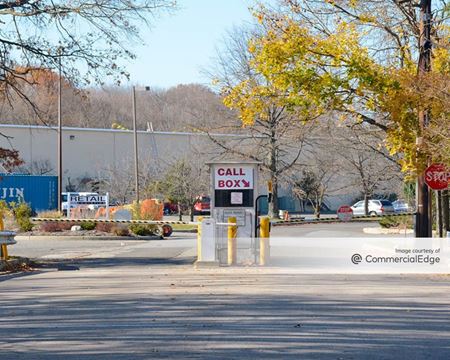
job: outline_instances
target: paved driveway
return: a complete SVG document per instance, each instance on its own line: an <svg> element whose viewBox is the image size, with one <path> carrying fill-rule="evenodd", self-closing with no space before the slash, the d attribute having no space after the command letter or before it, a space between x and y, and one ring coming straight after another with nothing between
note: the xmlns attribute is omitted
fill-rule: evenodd
<svg viewBox="0 0 450 360"><path fill-rule="evenodd" d="M300 274L288 268L239 267L195 270L191 264L194 258L195 233L163 241L100 241L89 243L73 241L68 244L47 241L47 250L37 243L27 242L11 248L11 254L33 253L46 261L46 265L32 272L0 276L0 353L4 359L124 360L129 359L317 359L450 359L450 277L443 275L334 275Z"/></svg>
<svg viewBox="0 0 450 360"><path fill-rule="evenodd" d="M54 269L42 269L35 273L2 278L0 306L0 352L3 359L65 359L238 359L448 359L450 355L450 278L442 276L383 276L301 275L273 269L229 268L195 270L189 265L177 263L147 264L139 262L110 266L86 263L77 271L58 271Z"/></svg>

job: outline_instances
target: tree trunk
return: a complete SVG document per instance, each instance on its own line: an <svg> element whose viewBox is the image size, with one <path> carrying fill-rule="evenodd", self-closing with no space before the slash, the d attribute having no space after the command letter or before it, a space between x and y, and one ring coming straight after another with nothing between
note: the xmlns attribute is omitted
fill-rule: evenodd
<svg viewBox="0 0 450 360"><path fill-rule="evenodd" d="M450 211L449 206L450 208L449 197L449 190L445 190L443 191L442 192L442 204L443 222L444 232L450 232ZM443 235L446 236L446 234Z"/></svg>
<svg viewBox="0 0 450 360"><path fill-rule="evenodd" d="M270 218L274 218L278 219L279 217L278 195L278 180L276 175L272 173L271 179L272 183L272 202L268 203L268 215Z"/></svg>
<svg viewBox="0 0 450 360"><path fill-rule="evenodd" d="M366 191L364 194L364 214L367 216L369 213L369 196Z"/></svg>
<svg viewBox="0 0 450 360"><path fill-rule="evenodd" d="M184 220L182 218L182 214L181 205L178 201L177 205L178 213L179 221L180 221Z"/></svg>
<svg viewBox="0 0 450 360"><path fill-rule="evenodd" d="M268 212L269 217L277 219L279 218L278 193L278 185L277 162L277 136L276 128L277 124L273 117L270 122L270 129L269 150L270 148L269 157L269 162L268 166L270 171L270 178L272 182L272 203L269 203L269 207Z"/></svg>
<svg viewBox="0 0 450 360"><path fill-rule="evenodd" d="M321 214L320 211L320 204L318 203L317 202L314 209L315 213L315 217L318 219L319 219Z"/></svg>
<svg viewBox="0 0 450 360"><path fill-rule="evenodd" d="M192 207L191 205L189 211L190 221L193 222L194 220L194 215L195 211L194 206L193 204Z"/></svg>

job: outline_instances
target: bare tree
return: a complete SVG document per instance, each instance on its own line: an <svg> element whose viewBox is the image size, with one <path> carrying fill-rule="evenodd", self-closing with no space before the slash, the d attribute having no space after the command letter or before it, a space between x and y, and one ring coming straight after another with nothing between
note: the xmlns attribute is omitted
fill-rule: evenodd
<svg viewBox="0 0 450 360"><path fill-rule="evenodd" d="M181 207L187 207L191 221L194 221L194 206L199 196L207 192L208 190L208 178L205 166L202 166L193 161L181 158L167 170L163 178L158 184L159 191L172 201L178 204L180 219L182 221L182 216Z"/></svg>
<svg viewBox="0 0 450 360"><path fill-rule="evenodd" d="M40 159L42 160L35 160L28 164L23 164L14 169L14 172L31 175L50 175L54 174L55 170L51 164L50 160L46 159L44 160Z"/></svg>
<svg viewBox="0 0 450 360"><path fill-rule="evenodd" d="M320 218L321 210L327 190L329 180L326 175L326 172L324 168L316 168L316 171L310 170L304 170L301 177L298 179L293 181L293 194L301 201L307 200L311 205L314 211L316 218Z"/></svg>
<svg viewBox="0 0 450 360"><path fill-rule="evenodd" d="M20 83L25 82L32 84L34 80L30 73L37 69L61 69L65 79L75 85L94 82L102 83L106 77L111 77L118 82L128 73L118 63L119 58L134 58L128 46L139 41L139 29L142 24L150 25L150 19L162 11L173 8L174 2L167 0L147 0L133 1L114 0L110 1L96 0L87 2L82 0L46 1L37 1L20 0L16 1L3 1L0 5L0 19L3 25L0 31L0 93L3 99L10 100L12 94L17 95L29 105L35 107L31 100L23 90Z"/></svg>
<svg viewBox="0 0 450 360"><path fill-rule="evenodd" d="M294 112L289 111L274 100L278 96L271 96L270 91L265 95L261 95L260 101L265 104L264 111L259 114L252 125L247 126L243 129L242 124L236 115L224 119L220 127L205 127L204 131L208 132L212 141L222 149L224 153L261 162L263 170L272 184L273 200L269 205L269 217L278 218L278 194L280 182L284 173L289 171L298 161L302 152L306 136L314 126L313 122L307 125L301 123L302 116ZM238 83L245 81L250 81L259 84L263 87L268 86L266 90L270 88L263 77L251 65L252 55L248 50L249 40L259 29L235 29L229 33L224 45L224 50L218 52L215 68L206 71L220 90L225 94ZM215 131L247 134L241 137L240 143L246 142L248 146L242 146L234 141L228 144L210 134Z"/></svg>
<svg viewBox="0 0 450 360"><path fill-rule="evenodd" d="M363 195L365 203L365 214L368 215L368 201L374 195L376 191L383 192L389 191L394 193L402 182L403 175L401 175L400 166L397 158L391 156L387 151L383 144L385 134L378 130L371 131L363 126L363 128L342 126L344 127L338 128L334 127L332 130L333 134L329 133L332 144L331 148L336 154L340 160L341 165L340 172L347 180L347 186L360 190Z"/></svg>

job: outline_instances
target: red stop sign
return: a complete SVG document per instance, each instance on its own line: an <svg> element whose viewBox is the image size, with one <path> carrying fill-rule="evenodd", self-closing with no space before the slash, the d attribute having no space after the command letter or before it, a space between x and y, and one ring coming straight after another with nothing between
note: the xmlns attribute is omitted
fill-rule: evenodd
<svg viewBox="0 0 450 360"><path fill-rule="evenodd" d="M347 205L344 205L340 207L337 212L338 218L343 221L349 221L352 219L353 215L353 211L351 207Z"/></svg>
<svg viewBox="0 0 450 360"><path fill-rule="evenodd" d="M448 172L446 166L443 164L431 164L425 171L425 182L431 189L436 190L443 190L447 189L448 185Z"/></svg>

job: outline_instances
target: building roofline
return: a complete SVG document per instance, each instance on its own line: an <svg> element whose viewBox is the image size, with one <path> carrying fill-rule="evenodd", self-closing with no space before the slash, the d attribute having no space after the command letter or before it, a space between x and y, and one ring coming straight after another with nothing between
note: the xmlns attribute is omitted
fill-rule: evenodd
<svg viewBox="0 0 450 360"><path fill-rule="evenodd" d="M98 132L125 133L133 133L133 130L114 129L100 128L89 128L71 127L67 127L63 126L62 129L64 131L75 131ZM150 131L138 130L137 133L142 134L173 135L198 136L208 136L208 134L203 132L182 132L160 131ZM57 131L58 128L55 126L31 125L5 124L0 124L0 128L9 128L45 130L49 130L49 129ZM234 134L214 133L210 133L209 136L226 137L249 137L249 134ZM258 137L260 136L250 135L253 137Z"/></svg>

